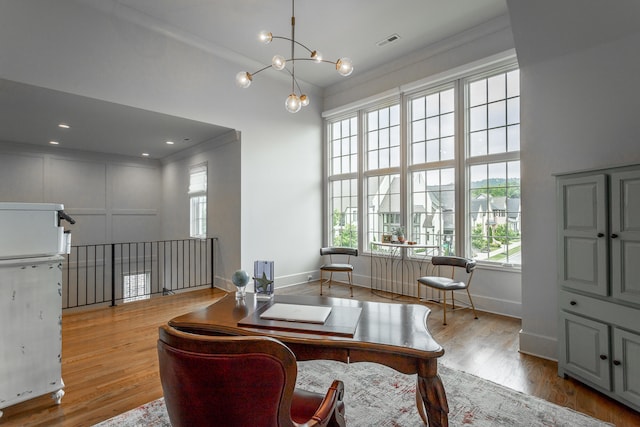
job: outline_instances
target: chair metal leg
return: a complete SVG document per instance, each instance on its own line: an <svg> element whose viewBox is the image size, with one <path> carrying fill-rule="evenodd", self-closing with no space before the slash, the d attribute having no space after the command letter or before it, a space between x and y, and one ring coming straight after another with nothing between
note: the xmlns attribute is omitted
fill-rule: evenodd
<svg viewBox="0 0 640 427"><path fill-rule="evenodd" d="M350 296L353 297L353 293L352 276L352 272L347 272L348 276L349 283L350 289Z"/></svg>
<svg viewBox="0 0 640 427"><path fill-rule="evenodd" d="M320 278L320 295L321 297L323 293L322 289L323 285L323 272L321 269L320 273L321 271Z"/></svg>
<svg viewBox="0 0 640 427"><path fill-rule="evenodd" d="M474 318L477 319L478 319L478 317L476 313L474 305L469 291L468 288L466 289L468 296L469 300L471 304L472 310L474 314Z"/></svg>
<svg viewBox="0 0 640 427"><path fill-rule="evenodd" d="M444 291L442 292L443 296L443 325L447 325L446 320L446 291Z"/></svg>

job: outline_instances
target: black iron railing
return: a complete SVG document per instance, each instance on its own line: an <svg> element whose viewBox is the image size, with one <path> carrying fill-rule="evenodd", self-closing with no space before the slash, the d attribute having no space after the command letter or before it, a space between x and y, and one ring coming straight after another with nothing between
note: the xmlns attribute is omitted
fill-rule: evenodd
<svg viewBox="0 0 640 427"><path fill-rule="evenodd" d="M216 238L193 239L72 246L70 254L66 255L63 270L63 308L72 308L107 303L114 307L118 303L147 298L156 294L171 294L177 291L209 285L213 288L215 273L214 263L215 255L214 251Z"/></svg>

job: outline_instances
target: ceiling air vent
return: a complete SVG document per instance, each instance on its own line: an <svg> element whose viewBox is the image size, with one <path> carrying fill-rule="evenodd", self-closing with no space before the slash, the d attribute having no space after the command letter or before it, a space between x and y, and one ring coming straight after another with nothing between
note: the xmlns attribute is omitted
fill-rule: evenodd
<svg viewBox="0 0 640 427"><path fill-rule="evenodd" d="M395 42L400 39L400 36L397 34L393 34L375 44L377 44L377 46L381 47L391 43Z"/></svg>

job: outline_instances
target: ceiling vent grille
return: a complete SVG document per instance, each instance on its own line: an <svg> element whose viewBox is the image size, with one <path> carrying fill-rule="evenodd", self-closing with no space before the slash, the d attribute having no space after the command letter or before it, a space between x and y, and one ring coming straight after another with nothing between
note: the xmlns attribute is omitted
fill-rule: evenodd
<svg viewBox="0 0 640 427"><path fill-rule="evenodd" d="M400 36L397 34L393 34L376 43L379 47L385 46L385 45L393 43L400 39Z"/></svg>

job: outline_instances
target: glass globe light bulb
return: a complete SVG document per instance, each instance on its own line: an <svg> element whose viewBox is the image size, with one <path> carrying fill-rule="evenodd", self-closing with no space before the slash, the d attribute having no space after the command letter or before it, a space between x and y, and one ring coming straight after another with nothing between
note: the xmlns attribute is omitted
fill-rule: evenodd
<svg viewBox="0 0 640 427"><path fill-rule="evenodd" d="M303 93L300 97L301 106L305 107L305 106L309 105L310 101L308 96L304 94Z"/></svg>
<svg viewBox="0 0 640 427"><path fill-rule="evenodd" d="M247 88L251 85L252 79L252 78L251 74L245 71L240 71L240 72L236 74L235 81L236 81L236 85L241 88Z"/></svg>
<svg viewBox="0 0 640 427"><path fill-rule="evenodd" d="M319 52L315 50L311 53L311 59L315 60L313 61L318 63L322 61L322 54Z"/></svg>
<svg viewBox="0 0 640 427"><path fill-rule="evenodd" d="M286 62L285 58L280 55L274 55L272 59L272 67L276 70L281 70L285 68Z"/></svg>
<svg viewBox="0 0 640 427"><path fill-rule="evenodd" d="M259 33L259 41L260 41L266 44L270 43L272 41L273 37L272 33L267 31L263 31Z"/></svg>
<svg viewBox="0 0 640 427"><path fill-rule="evenodd" d="M294 93L291 93L287 98L285 104L287 111L294 113L298 112L301 109L302 105L299 97Z"/></svg>
<svg viewBox="0 0 640 427"><path fill-rule="evenodd" d="M352 62L350 58L340 58L336 63L336 68L339 73L343 76L349 76L353 71L353 66Z"/></svg>

